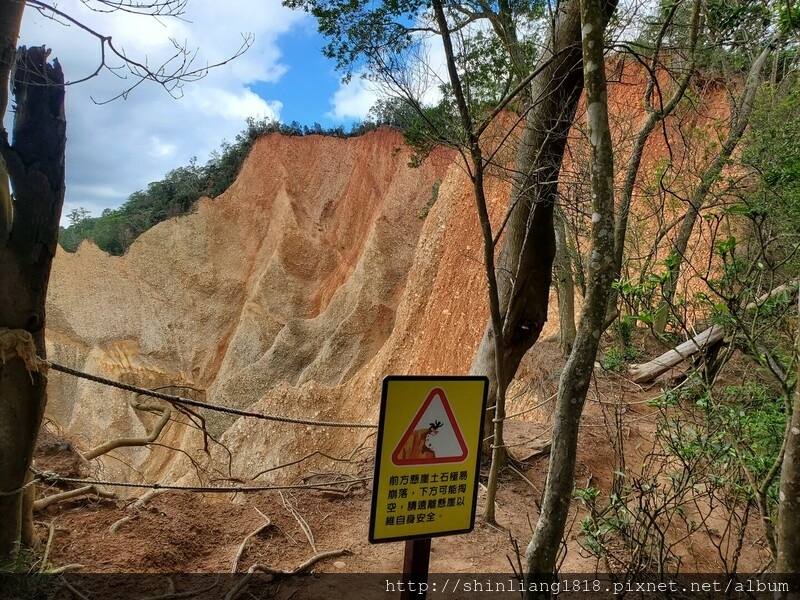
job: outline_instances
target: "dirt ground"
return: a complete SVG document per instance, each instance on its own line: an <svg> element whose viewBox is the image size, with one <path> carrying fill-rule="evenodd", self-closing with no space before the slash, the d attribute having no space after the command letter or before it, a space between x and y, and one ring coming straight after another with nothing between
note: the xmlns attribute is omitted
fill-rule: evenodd
<svg viewBox="0 0 800 600"><path fill-rule="evenodd" d="M319 553L327 556L314 564L315 573L402 573L405 543L370 544L368 539L371 487L368 483L344 493L316 490L272 491L233 495L163 491L139 507L132 498L127 500L89 496L57 503L35 514L43 548L49 542L47 569L68 566L71 573L244 573L256 563L275 570L292 571ZM524 552L537 518L539 501L546 477L550 431L550 408L546 406L507 421L506 442L516 460L502 475L496 509L499 528L481 520L486 490L480 486L475 528L471 533L432 539L430 573L489 573L512 574L524 560ZM621 460L614 449L622 440L627 469L637 469L653 444L656 412L647 402L658 394L658 388L644 389L619 376L599 369L585 407L575 480L576 489L595 487L600 490L598 504L607 504L613 475ZM561 568L562 573L592 573L608 571L608 564L591 551L580 523L590 512L583 502L573 499ZM682 572L719 573L726 569L719 550L723 545L712 527L687 537L676 545ZM42 470L83 477L94 475L81 461L70 442L43 429L36 464ZM738 571L755 572L767 563L768 551L756 518L745 530ZM356 460L359 474L372 475L374 448L368 448ZM556 382L551 378L540 394L553 390ZM481 482L486 483L488 464L482 465ZM39 488L39 498L58 491ZM309 596L289 594L296 599Z"/></svg>

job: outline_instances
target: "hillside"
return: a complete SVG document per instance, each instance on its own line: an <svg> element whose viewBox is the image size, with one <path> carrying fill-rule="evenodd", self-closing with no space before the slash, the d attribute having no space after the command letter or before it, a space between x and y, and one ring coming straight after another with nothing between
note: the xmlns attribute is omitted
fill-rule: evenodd
<svg viewBox="0 0 800 600"><path fill-rule="evenodd" d="M397 131L381 130L354 139L268 135L258 140L235 183L220 198L200 201L196 213L162 223L141 236L123 257L110 257L87 242L74 255L59 251L51 277L48 322L50 358L69 366L146 387L187 386L215 404L328 420L375 422L381 379L388 373L466 373L484 327L487 314L479 230L468 181L454 153L440 148L416 170L408 167L410 155ZM141 421L127 405L127 394L54 374L51 379L48 413L67 432L91 446L113 436L143 431ZM234 475L246 478L254 465L274 466L305 432L300 429L233 421L214 415L207 427L234 451ZM636 67L620 63L610 99L617 130L631 129L631 116L644 86ZM708 127L725 109L722 91L711 88L701 111L681 111L669 122L670 144L683 143L679 128ZM139 450L127 457L150 481L176 477L187 469L177 458ZM565 177L581 178L582 148L578 124L565 167ZM507 202L508 182L496 178L489 183L490 208L498 218ZM655 135L646 151L642 172L645 179L666 152L666 141ZM350 433L329 431L319 449L340 450L352 442ZM176 426L171 432L172 442L187 448L193 444ZM550 317L542 338L557 333L557 318ZM126 469L113 459L104 466L121 477ZM646 233L647 218L631 225ZM518 398L522 408L533 399Z"/></svg>
<svg viewBox="0 0 800 600"><path fill-rule="evenodd" d="M257 141L234 184L216 200L201 200L195 213L159 224L136 240L123 257L112 257L85 242L74 255L58 250L51 279L48 312L48 358L87 372L146 387L179 386L166 390L223 405L291 417L362 423L376 423L382 377L388 374L466 374L484 329L487 314L481 242L470 186L454 152L439 148L418 168L407 167L411 155L397 131L383 129L355 138L264 136ZM312 472L363 474L370 469L366 462L341 463L319 456L277 471L266 471L318 451L333 456L348 456L363 443L367 460L373 443L369 429L300 426L206 413L208 431L215 439L204 453L204 436L177 413L157 446L116 451L95 468L105 479L188 484L226 481L287 482ZM52 372L47 416L61 433L85 450L116 436L143 436L158 418L129 407L130 394ZM551 315L538 345L524 363L512 389L509 413L528 409L552 393L560 367L557 346L558 319L551 301ZM712 130L727 109L722 90L710 85L697 92L703 110L681 110L666 124L667 140L655 137L647 149L642 172L647 179L668 149L677 153L684 128ZM618 134L636 121L643 83L635 67L621 63L609 97ZM607 483L610 478L611 448L599 449L604 433L583 447L581 477ZM518 437L529 450L538 446L528 433L546 431L547 407L524 415ZM498 218L507 204L508 182L497 178L489 184L490 210ZM640 186L641 217L632 217L640 238L647 237L647 181ZM580 178L582 147L577 128L566 171ZM635 439L646 440L652 432L646 413L636 413ZM506 490L507 515L531 503L522 496L513 501ZM598 404L588 415L600 427L605 417ZM514 518L524 544L525 508ZM544 462L539 460L530 476L541 482ZM184 569L203 569L203 562L181 565ZM495 544L504 535L483 531ZM358 567L379 570L387 563L380 563ZM628 390L638 401L648 395ZM602 389L613 394L616 383Z"/></svg>

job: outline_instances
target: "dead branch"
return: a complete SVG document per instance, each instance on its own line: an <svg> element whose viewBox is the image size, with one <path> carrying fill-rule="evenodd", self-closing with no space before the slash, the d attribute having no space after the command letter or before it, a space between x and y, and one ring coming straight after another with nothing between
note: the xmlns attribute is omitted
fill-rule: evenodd
<svg viewBox="0 0 800 600"><path fill-rule="evenodd" d="M132 506L133 508L138 509L142 508L145 504L153 498L168 491L164 489L155 489L150 489L150 490L140 497ZM133 520L134 516L128 515L116 521L109 527L109 532L113 534L117 532L118 528L129 521Z"/></svg>
<svg viewBox="0 0 800 600"><path fill-rule="evenodd" d="M247 543L251 538L272 525L272 520L267 516L262 513L259 509L254 507L257 512L264 518L265 522L260 526L245 537L239 547L232 563L231 573L236 573L237 571L238 565Z"/></svg>
<svg viewBox="0 0 800 600"><path fill-rule="evenodd" d="M719 325L713 325L675 348L670 350L648 363L632 365L629 369L629 379L635 383L645 383L651 381L663 373L679 364L687 358L715 344L724 338L724 328ZM798 280L794 280L785 284L781 285L759 297L745 306L745 311L756 309L769 299L785 292L797 291Z"/></svg>
<svg viewBox="0 0 800 600"><path fill-rule="evenodd" d="M104 490L93 484L51 495L36 501L33 504L33 510L38 511L42 510L53 504L76 497L87 495L94 494L102 498L115 499L117 498L116 494Z"/></svg>
<svg viewBox="0 0 800 600"><path fill-rule="evenodd" d="M137 438L120 438L108 441L88 451L83 455L84 459L88 461L98 457L120 447L132 447L145 446L155 442L159 437L171 418L172 412L170 408L166 406L161 406L137 402L134 398L129 403L134 410L158 413L162 415L159 421L147 437Z"/></svg>
<svg viewBox="0 0 800 600"><path fill-rule="evenodd" d="M278 570L262 564L254 564L248 569L247 573L236 586L229 591L224 600L233 600L248 584L256 571L275 576L292 576L310 571L314 565L322 560L352 554L349 549L342 549L319 553L313 556L290 571Z"/></svg>
<svg viewBox="0 0 800 600"><path fill-rule="evenodd" d="M360 480L353 480L351 476L344 473L329 472L323 473L311 472L310 474L302 478L303 484L310 484L307 489L311 489L334 495L347 496L355 488L364 482ZM319 487L312 485L318 481L311 481L323 477L328 478L331 480L318 483ZM341 481L343 488L325 487L334 485Z"/></svg>
<svg viewBox="0 0 800 600"><path fill-rule="evenodd" d="M169 584L169 590L164 594L157 596L143 598L140 600L178 600L186 598L192 598L216 588L219 583L221 574L218 574L214 582L206 587L189 590L182 592L175 592L175 587L172 578L168 578Z"/></svg>
<svg viewBox="0 0 800 600"><path fill-rule="evenodd" d="M312 452L298 459L281 464L264 470L258 473L251 478L252 481L269 472L295 465L312 458L316 456L320 456L336 462L341 462L350 463L354 462L356 455L363 450L366 443L370 438L376 435L376 432L371 432L358 444L348 456L342 457L337 457L330 455L318 450Z"/></svg>
<svg viewBox="0 0 800 600"><path fill-rule="evenodd" d="M314 553L318 552L317 551L312 530L308 524L302 516L288 500L282 491L279 493L284 506L296 520L305 534Z"/></svg>
<svg viewBox="0 0 800 600"><path fill-rule="evenodd" d="M642 364L631 365L628 372L630 380L636 383L643 383L651 381L663 373L679 364L687 358L722 340L724 336L724 328L719 325L714 325L673 349L668 351L650 362Z"/></svg>
<svg viewBox="0 0 800 600"><path fill-rule="evenodd" d="M100 57L94 71L83 77L66 84L71 85L97 77L104 70L109 70L121 79L127 79L126 75L117 72L118 68L109 63L109 58L115 58L121 62L135 81L124 90L112 98L102 101L93 100L98 104L104 104L120 98L127 98L130 93L144 81L151 81L161 86L174 98L182 97L182 84L204 78L210 70L224 65L239 57L250 48L254 41L253 34L242 34L242 44L231 56L214 64L196 65L197 50L192 51L185 45L174 39L170 40L174 47L173 54L156 67L151 66L146 56L141 60L136 60L127 54L122 47L118 48L112 41L112 37L103 34L85 24L80 20L61 10L55 4L39 0L27 0L27 4L45 17L74 26L97 39L100 47ZM167 0L166 2L108 2L109 11L118 10L140 14L149 14L157 17L170 16L178 16L182 13L184 1Z"/></svg>

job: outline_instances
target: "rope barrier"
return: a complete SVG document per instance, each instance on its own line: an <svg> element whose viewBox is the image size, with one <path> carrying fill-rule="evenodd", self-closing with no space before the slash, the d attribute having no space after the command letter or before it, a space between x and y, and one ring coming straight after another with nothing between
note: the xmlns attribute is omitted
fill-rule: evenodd
<svg viewBox="0 0 800 600"><path fill-rule="evenodd" d="M57 482L112 487L118 487L196 492L201 493L245 493L269 491L306 489L329 488L335 486L342 486L367 482L373 478L354 478L332 482L309 484L254 486L220 486L212 487L140 483L109 481L86 479L80 478L62 477L57 474L34 471L36 475L33 481L11 493L17 493L28 486L39 481L52 484Z"/></svg>
<svg viewBox="0 0 800 600"><path fill-rule="evenodd" d="M368 423L335 422L287 417L249 411L208 403L174 395L141 388L106 378L89 374L51 361L44 361L50 368L57 371L104 385L164 400L171 403L191 406L234 415L278 422L313 426L324 427L357 428L368 428L377 429L377 425Z"/></svg>
<svg viewBox="0 0 800 600"><path fill-rule="evenodd" d="M5 497L12 496L18 494L26 489L39 482L41 479L37 474L33 479L22 486L14 490L5 492L0 492L0 497Z"/></svg>

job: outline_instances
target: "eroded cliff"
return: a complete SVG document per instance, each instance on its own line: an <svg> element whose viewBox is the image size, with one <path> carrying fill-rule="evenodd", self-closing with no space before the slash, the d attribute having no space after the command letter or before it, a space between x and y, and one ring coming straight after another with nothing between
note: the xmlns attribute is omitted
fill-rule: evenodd
<svg viewBox="0 0 800 600"><path fill-rule="evenodd" d="M164 222L141 236L123 257L111 257L85 242L74 255L59 250L51 278L48 323L48 357L72 367L145 387L186 386L167 390L218 404L295 417L337 421L376 423L382 378L389 373L466 373L485 326L487 314L481 240L470 185L455 153L439 148L418 168L409 168L410 153L397 131L381 130L354 139L268 135L258 140L233 186L218 199L200 201L194 214ZM158 447L120 450L101 460L106 476L161 481L194 481L203 468L243 480L317 449L333 454L349 452L370 430L315 428L205 413L208 431L223 444L210 444L177 413ZM158 417L129 407L130 394L53 372L50 377L48 416L85 449L117 436L143 435ZM610 94L618 135L634 123L645 82L625 66ZM494 216L502 215L508 199L508 181L491 179L488 194ZM641 197L646 200L647 175L667 152L665 140L653 139L646 156ZM573 143L565 171L580 179L580 142ZM676 131L688 117L680 113L670 121L668 138L683 139ZM551 315L542 337L556 333L558 321ZM530 395L517 394L514 401L519 407L530 404ZM273 481L275 473L267 473L258 481ZM646 229L646 219L631 224Z"/></svg>

